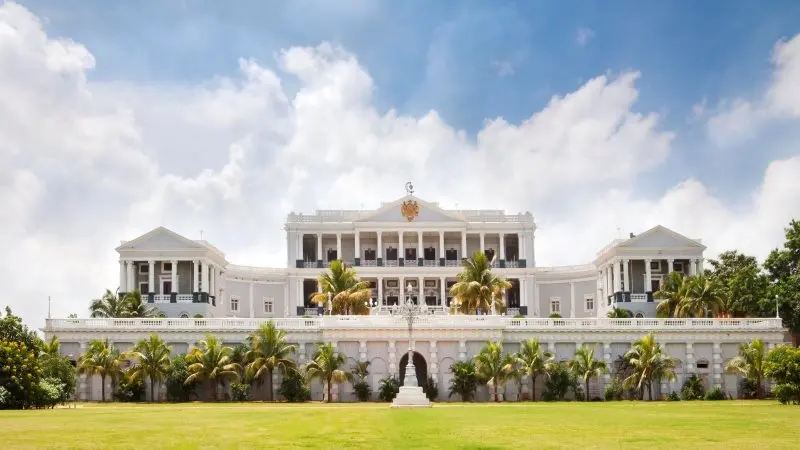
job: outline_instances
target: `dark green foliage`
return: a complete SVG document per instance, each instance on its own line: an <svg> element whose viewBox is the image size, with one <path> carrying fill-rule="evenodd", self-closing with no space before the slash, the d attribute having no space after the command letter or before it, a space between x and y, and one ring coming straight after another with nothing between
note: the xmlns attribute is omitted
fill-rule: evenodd
<svg viewBox="0 0 800 450"><path fill-rule="evenodd" d="M765 374L768 378L772 378L774 382L772 389L773 393L780 402L784 404L800 404L800 348L783 345L779 345L769 352L765 364Z"/></svg>
<svg viewBox="0 0 800 450"><path fill-rule="evenodd" d="M76 369L67 358L61 356L44 354L40 358L44 377L58 380L61 386L61 396L58 403L65 403L74 397L76 386Z"/></svg>
<svg viewBox="0 0 800 450"><path fill-rule="evenodd" d="M145 389L141 379L131 380L126 374L120 381L112 394L113 399L120 402L138 402L144 400Z"/></svg>
<svg viewBox="0 0 800 450"><path fill-rule="evenodd" d="M42 341L34 332L23 325L20 318L12 314L11 310L7 306L4 316L0 317L0 386L5 392L5 400L0 404L0 408L7 409L20 409L34 406L39 385L42 375L41 363L38 357L41 351Z"/></svg>
<svg viewBox="0 0 800 450"><path fill-rule="evenodd" d="M303 376L298 372L293 370L287 372L284 376L279 389L277 393L289 402L295 403L298 402L304 402L310 400L310 390Z"/></svg>
<svg viewBox="0 0 800 450"><path fill-rule="evenodd" d="M739 382L739 388L738 390L740 398L751 399L756 398L756 393L757 391L755 382L746 378L742 378Z"/></svg>
<svg viewBox="0 0 800 450"><path fill-rule="evenodd" d="M618 376L614 376L611 380L609 384L605 386L604 391L604 396L605 400L610 401L614 400L616 401L620 401L623 399L624 389L623 379Z"/></svg>
<svg viewBox="0 0 800 450"><path fill-rule="evenodd" d="M704 398L705 394L705 390L702 379L697 374L693 374L684 381L681 391L682 400L700 400Z"/></svg>
<svg viewBox="0 0 800 450"><path fill-rule="evenodd" d="M755 257L745 255L735 250L722 252L717 259L709 260L712 270L706 272L707 278L720 286L724 303L724 312L734 317L768 317L774 315L775 302L769 295L769 281L766 275L762 271Z"/></svg>
<svg viewBox="0 0 800 450"><path fill-rule="evenodd" d="M42 378L32 392L33 403L29 406L39 409L50 409L61 403L61 399L63 396L63 386L59 380L55 378Z"/></svg>
<svg viewBox="0 0 800 450"><path fill-rule="evenodd" d="M582 398L583 392L578 381L570 371L566 364L560 363L550 365L548 372L548 376L545 383L545 389L542 395L543 400L548 401L563 401L567 393L572 390L578 401Z"/></svg>
<svg viewBox="0 0 800 450"><path fill-rule="evenodd" d="M189 401L194 393L196 383L185 384L185 380L189 377L190 374L187 368L187 364L185 359L185 355L177 355L172 357L170 369L165 381L167 390L167 400L171 402L184 402Z"/></svg>
<svg viewBox="0 0 800 450"><path fill-rule="evenodd" d="M353 386L354 391L358 400L363 402L365 401L369 401L371 396L371 389L367 381L357 381Z"/></svg>
<svg viewBox="0 0 800 450"><path fill-rule="evenodd" d="M429 376L424 386L422 386L423 390L425 394L429 400L434 401L438 396L438 388L432 376Z"/></svg>
<svg viewBox="0 0 800 450"><path fill-rule="evenodd" d="M679 395L677 392L673 391L667 395L667 400L670 401L679 401L681 400Z"/></svg>
<svg viewBox="0 0 800 450"><path fill-rule="evenodd" d="M549 318L562 318L562 316L558 313L553 313L549 315Z"/></svg>
<svg viewBox="0 0 800 450"><path fill-rule="evenodd" d="M238 402L246 401L250 399L250 391L251 387L248 383L232 382L230 386L231 388L231 396L233 401L240 401Z"/></svg>
<svg viewBox="0 0 800 450"><path fill-rule="evenodd" d="M396 378L392 376L388 376L381 379L379 383L378 393L378 397L380 401L387 402L391 402L399 391L400 385L400 381Z"/></svg>
<svg viewBox="0 0 800 450"><path fill-rule="evenodd" d="M770 299L774 301L776 295L780 302L780 316L783 320L785 326L793 332L800 332L800 221L793 219L785 230L785 241L782 249L773 249L764 263L764 267L771 285Z"/></svg>
<svg viewBox="0 0 800 450"><path fill-rule="evenodd" d="M713 400L711 401L720 400L725 400L726 398L725 394L722 391L719 387L714 387L714 388L707 392L705 396L705 400Z"/></svg>
<svg viewBox="0 0 800 450"><path fill-rule="evenodd" d="M449 393L448 397L455 395L461 396L462 401L472 401L477 387L478 379L475 364L471 361L460 361L452 364L450 368L452 375L450 382Z"/></svg>

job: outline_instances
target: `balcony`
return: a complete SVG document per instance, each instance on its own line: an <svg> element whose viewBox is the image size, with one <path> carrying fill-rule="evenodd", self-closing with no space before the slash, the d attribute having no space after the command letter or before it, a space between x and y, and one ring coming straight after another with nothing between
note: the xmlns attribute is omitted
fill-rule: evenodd
<svg viewBox="0 0 800 450"><path fill-rule="evenodd" d="M171 294L157 294L153 296L153 303L171 303ZM193 294L176 294L176 303L193 303Z"/></svg>
<svg viewBox="0 0 800 450"><path fill-rule="evenodd" d="M437 260L423 260L423 266L426 267L438 267L439 265Z"/></svg>

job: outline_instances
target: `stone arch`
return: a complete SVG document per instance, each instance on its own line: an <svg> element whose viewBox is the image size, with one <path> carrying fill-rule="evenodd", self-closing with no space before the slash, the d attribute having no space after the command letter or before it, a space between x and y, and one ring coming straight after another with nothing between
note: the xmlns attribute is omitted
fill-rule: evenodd
<svg viewBox="0 0 800 450"><path fill-rule="evenodd" d="M445 357L444 359L443 357L439 363L439 366L441 373L446 374L451 374L451 368L450 370L451 365L455 363L454 359L450 357Z"/></svg>
<svg viewBox="0 0 800 450"><path fill-rule="evenodd" d="M427 371L427 363L424 357L419 352L413 352L413 362L416 373L418 386L423 386L427 381L428 374ZM408 353L404 353L399 362L400 378L401 386L403 383L408 357Z"/></svg>

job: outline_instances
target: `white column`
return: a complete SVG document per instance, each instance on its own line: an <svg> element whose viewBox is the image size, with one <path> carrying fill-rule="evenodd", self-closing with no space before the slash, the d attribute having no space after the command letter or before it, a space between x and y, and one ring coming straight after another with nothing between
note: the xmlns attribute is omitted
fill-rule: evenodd
<svg viewBox="0 0 800 450"><path fill-rule="evenodd" d="M382 233L381 231L377 231L377 247L378 245L377 252L377 258L383 259L383 248L382 237Z"/></svg>
<svg viewBox="0 0 800 450"><path fill-rule="evenodd" d="M610 373L613 366L611 358L612 358L611 351L611 342L603 342L603 359L605 360L607 368L609 369L609 373L605 374L603 377L605 382L607 383L611 380L611 375Z"/></svg>
<svg viewBox="0 0 800 450"><path fill-rule="evenodd" d="M193 274L192 281L192 293L199 292L199 261L197 260L193 260L193 266L192 270Z"/></svg>
<svg viewBox="0 0 800 450"><path fill-rule="evenodd" d="M418 231L418 240L417 259L422 258L424 257L423 248L423 233L422 231ZM415 261L415 265L417 265L417 261Z"/></svg>
<svg viewBox="0 0 800 450"><path fill-rule="evenodd" d="M467 253L467 236L466 231L462 231L461 234L461 259L470 257Z"/></svg>
<svg viewBox="0 0 800 450"><path fill-rule="evenodd" d="M645 277L644 292L646 293L652 291L652 281L651 283L652 275L652 271L651 267L652 259L645 259Z"/></svg>
<svg viewBox="0 0 800 450"><path fill-rule="evenodd" d="M570 282L570 317L573 318L575 317L575 289L574 282Z"/></svg>
<svg viewBox="0 0 800 450"><path fill-rule="evenodd" d="M504 233L502 232L500 233L499 234L499 248L500 246L499 253L499 259L501 260L505 260L506 256L505 255L505 242Z"/></svg>
<svg viewBox="0 0 800 450"><path fill-rule="evenodd" d="M697 273L696 269L697 261L696 259L689 259L689 275L694 277Z"/></svg>
<svg viewBox="0 0 800 450"><path fill-rule="evenodd" d="M136 288L136 284L135 265L133 261L126 261L127 277L127 287L126 292L131 292Z"/></svg>
<svg viewBox="0 0 800 450"><path fill-rule="evenodd" d="M149 267L148 280L148 286L149 292L146 293L144 292L141 293L143 296L151 292L156 292L154 284L155 282L155 260L149 260L148 263Z"/></svg>
<svg viewBox="0 0 800 450"><path fill-rule="evenodd" d="M215 296L216 296L216 277L217 267L214 265L209 265L209 291L210 295Z"/></svg>
<svg viewBox="0 0 800 450"><path fill-rule="evenodd" d="M520 296L520 306L527 306L527 299L525 293L527 289L527 282L524 278L519 278Z"/></svg>
<svg viewBox="0 0 800 450"><path fill-rule="evenodd" d="M606 278L606 296L610 296L613 292L613 275L611 271L611 266L610 264L606 264L605 268Z"/></svg>
<svg viewBox="0 0 800 450"><path fill-rule="evenodd" d="M438 257L439 259L444 258L445 258L445 251L444 236L444 232L440 230L439 235L439 248ZM437 264L438 266L438 261Z"/></svg>
<svg viewBox="0 0 800 450"><path fill-rule="evenodd" d="M536 317L540 317L540 287L538 283L534 280L534 307L535 315Z"/></svg>
<svg viewBox="0 0 800 450"><path fill-rule="evenodd" d="M251 318L255 317L254 310L254 283L251 281L249 284L249 317Z"/></svg>
<svg viewBox="0 0 800 450"><path fill-rule="evenodd" d="M697 260L698 268L697 266L697 271L699 275L703 275L704 273L704 268L703 264L704 260L702 257Z"/></svg>
<svg viewBox="0 0 800 450"><path fill-rule="evenodd" d="M295 259L304 260L303 245L303 233L296 233L295 238L296 236L295 243L296 251L296 255Z"/></svg>
<svg viewBox="0 0 800 450"><path fill-rule="evenodd" d="M400 288L399 293L399 302L401 303L405 301L405 278L401 275L398 279L398 283Z"/></svg>
<svg viewBox="0 0 800 450"><path fill-rule="evenodd" d="M420 305L424 303L424 277L419 277L418 280L418 292L419 290L418 299L418 304L421 304Z"/></svg>
<svg viewBox="0 0 800 450"><path fill-rule="evenodd" d="M612 262L612 270L614 286L614 293L621 291L622 287L621 284L620 267L618 259Z"/></svg>
<svg viewBox="0 0 800 450"><path fill-rule="evenodd" d="M721 344L718 342L714 342L712 345L712 370L713 384L715 388L722 388L722 377L723 373L722 362L722 355Z"/></svg>
<svg viewBox="0 0 800 450"><path fill-rule="evenodd" d="M398 258L405 258L404 239L404 232L399 230L398 235Z"/></svg>
<svg viewBox="0 0 800 450"><path fill-rule="evenodd" d="M177 277L178 269L178 261L176 260L172 260L171 263L172 267L171 276L172 293L177 293L179 292L178 287L178 281Z"/></svg>
<svg viewBox="0 0 800 450"><path fill-rule="evenodd" d="M209 266L207 262L203 261L202 264L202 270L201 277L202 275L201 291L205 293L209 292L208 288L209 280Z"/></svg>
<svg viewBox="0 0 800 450"><path fill-rule="evenodd" d="M127 292L127 273L126 268L125 261L119 261L120 266L119 279L119 292Z"/></svg>
<svg viewBox="0 0 800 450"><path fill-rule="evenodd" d="M360 233L359 231L355 231L355 258L361 259L361 254L360 237Z"/></svg>
<svg viewBox="0 0 800 450"><path fill-rule="evenodd" d="M381 306L385 305L385 302L383 294L383 277L378 275L377 280L377 285L378 301L378 305Z"/></svg>
<svg viewBox="0 0 800 450"><path fill-rule="evenodd" d="M668 259L667 260L667 269L666 273L670 273L674 271L674 259L670 258Z"/></svg>
<svg viewBox="0 0 800 450"><path fill-rule="evenodd" d="M482 254L485 250L485 232L481 231L479 235L480 243L480 250Z"/></svg>
<svg viewBox="0 0 800 450"><path fill-rule="evenodd" d="M624 286L625 292L631 292L632 290L630 284L630 260L624 258L623 262L623 266Z"/></svg>
<svg viewBox="0 0 800 450"><path fill-rule="evenodd" d="M520 256L518 257L521 259L527 259L525 240L526 240L526 233L524 232L518 234L518 252Z"/></svg>
<svg viewBox="0 0 800 450"><path fill-rule="evenodd" d="M440 306L445 306L446 302L446 294L447 296L446 287L446 278L444 277L440 277L440 300L439 302Z"/></svg>
<svg viewBox="0 0 800 450"><path fill-rule="evenodd" d="M322 253L322 235L321 233L317 233L317 260L324 260Z"/></svg>
<svg viewBox="0 0 800 450"><path fill-rule="evenodd" d="M336 233L337 245L337 259L338 259L343 261L342 248L342 237L341 233Z"/></svg>
<svg viewBox="0 0 800 450"><path fill-rule="evenodd" d="M466 341L464 340L460 340L459 343L459 360L462 361L466 361Z"/></svg>

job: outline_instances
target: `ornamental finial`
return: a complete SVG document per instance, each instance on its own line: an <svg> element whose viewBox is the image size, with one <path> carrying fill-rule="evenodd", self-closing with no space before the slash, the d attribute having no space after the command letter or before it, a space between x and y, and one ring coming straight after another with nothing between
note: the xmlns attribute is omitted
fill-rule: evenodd
<svg viewBox="0 0 800 450"><path fill-rule="evenodd" d="M414 187L412 183L410 181L405 184L405 189L407 194L409 195L413 195L414 191Z"/></svg>

